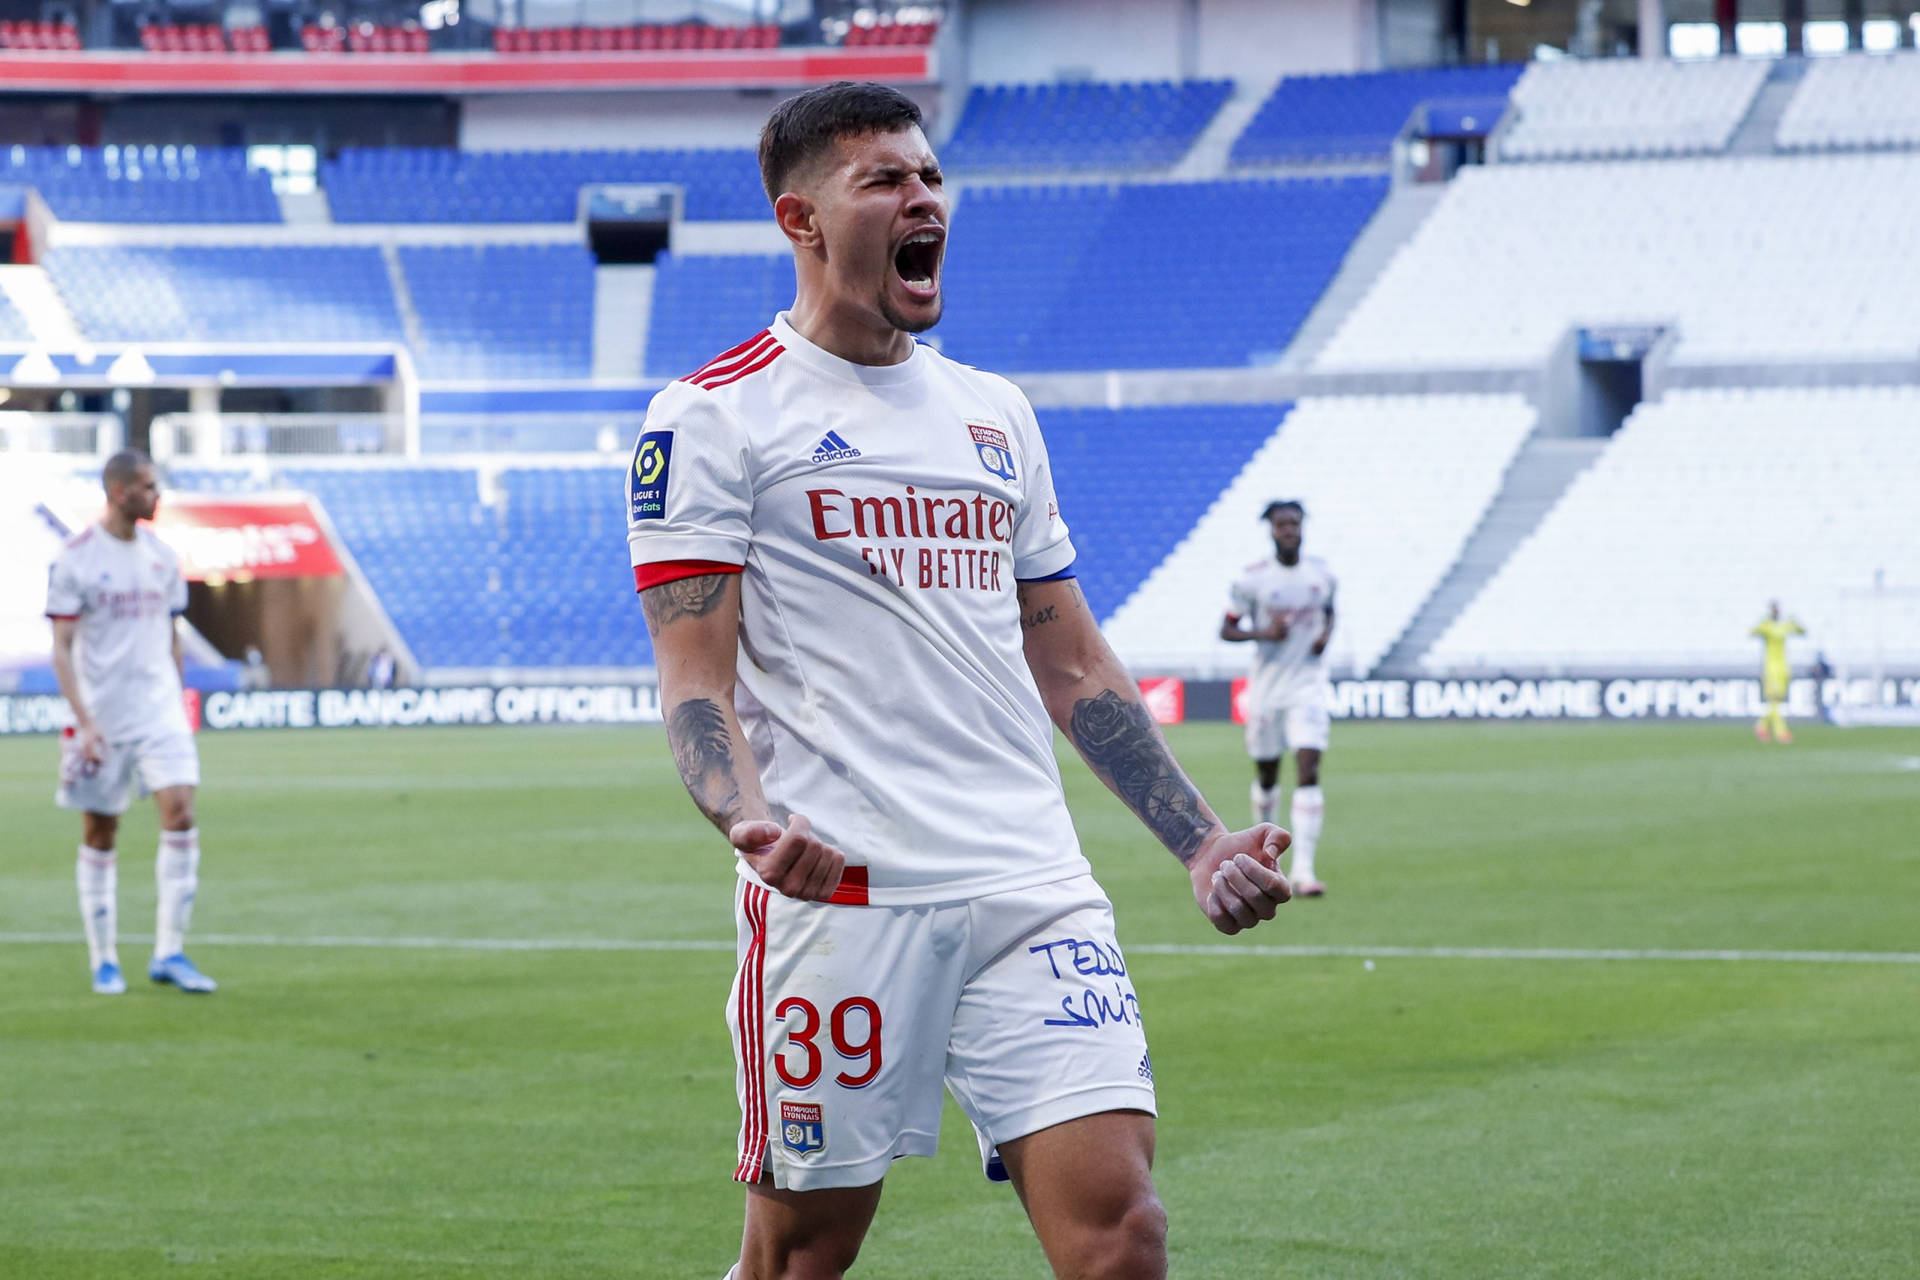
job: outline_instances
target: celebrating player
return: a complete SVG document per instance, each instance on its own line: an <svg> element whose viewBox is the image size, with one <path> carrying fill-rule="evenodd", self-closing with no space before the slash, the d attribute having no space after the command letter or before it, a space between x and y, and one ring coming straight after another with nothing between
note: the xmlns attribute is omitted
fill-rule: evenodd
<svg viewBox="0 0 1920 1280"><path fill-rule="evenodd" d="M1322 659L1333 629L1335 578L1323 559L1301 555L1304 508L1298 501L1273 501L1261 513L1273 536L1275 555L1249 565L1231 587L1229 609L1219 632L1223 640L1256 644L1248 690L1246 742L1257 772L1251 795L1255 823L1274 822L1278 808L1278 781L1281 758L1290 746L1295 753L1296 781L1290 813L1293 857L1287 874L1295 895L1321 897L1326 887L1314 875L1314 856L1325 810L1317 775L1329 734L1329 692Z"/></svg>
<svg viewBox="0 0 1920 1280"><path fill-rule="evenodd" d="M1782 706L1788 695L1791 676L1786 650L1789 636L1805 635L1806 631L1796 619L1783 617L1779 601L1772 601L1764 618L1751 629L1749 636L1763 640L1762 695L1767 704L1766 714L1754 724L1754 733L1758 740L1790 744L1793 739L1782 712Z"/></svg>
<svg viewBox="0 0 1920 1280"><path fill-rule="evenodd" d="M1153 1278L1166 1274L1165 1219L1150 1176L1156 1106L1140 1011L1107 902L1077 844L1052 750L1051 720L1186 869L1197 905L1226 934L1269 920L1289 892L1276 864L1287 834L1271 824L1230 834L1182 772L1099 631L1073 576L1075 551L1056 506L1047 452L1030 406L1011 383L945 359L911 337L938 321L949 204L915 104L884 86L837 83L776 108L760 140L763 180L796 259L798 298L769 328L661 391L650 409L628 480L632 561L654 642L669 740L689 793L737 851L739 966L728 1007L743 1117L735 1179L747 1185L746 1228L735 1280L840 1276L855 1260L893 1158L934 1153L944 1081L975 1125L988 1177L1010 1178L1058 1275Z"/></svg>
<svg viewBox="0 0 1920 1280"><path fill-rule="evenodd" d="M84 814L76 874L95 993L120 994L126 990L116 948L117 827L137 785L156 799L162 827L156 863L158 902L154 952L148 977L188 992L211 993L217 986L182 953L196 890L200 854L193 807L200 766L183 708L181 647L175 619L186 608L187 590L173 551L141 523L157 510L159 491L154 465L143 452L124 451L107 460L102 474L108 507L102 519L68 541L50 569L46 612L53 622L55 675L76 722L63 738L57 804Z"/></svg>

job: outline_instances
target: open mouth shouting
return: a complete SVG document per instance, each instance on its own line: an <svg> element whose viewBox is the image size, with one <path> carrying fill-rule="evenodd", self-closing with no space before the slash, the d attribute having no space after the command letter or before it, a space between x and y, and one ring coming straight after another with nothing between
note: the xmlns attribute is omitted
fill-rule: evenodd
<svg viewBox="0 0 1920 1280"><path fill-rule="evenodd" d="M938 299L940 287L939 280L946 236L945 228L936 223L929 223L907 234L895 247L893 258L894 270L906 294L915 302L928 303Z"/></svg>

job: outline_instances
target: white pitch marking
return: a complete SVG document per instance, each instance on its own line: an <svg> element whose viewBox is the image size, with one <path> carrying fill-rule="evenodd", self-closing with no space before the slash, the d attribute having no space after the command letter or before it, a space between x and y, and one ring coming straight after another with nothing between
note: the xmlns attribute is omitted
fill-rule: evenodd
<svg viewBox="0 0 1920 1280"><path fill-rule="evenodd" d="M1737 950L1426 947L1344 945L1167 944L1124 945L1123 950L1138 955L1245 958L1472 959L1522 961L1732 962L1920 965L1920 952L1796 951ZM288 948L438 950L497 952L734 952L735 943L721 940L478 938L205 934L192 937L196 945ZM79 943L78 933L0 932L0 945ZM151 936L121 934L122 942L147 942Z"/></svg>

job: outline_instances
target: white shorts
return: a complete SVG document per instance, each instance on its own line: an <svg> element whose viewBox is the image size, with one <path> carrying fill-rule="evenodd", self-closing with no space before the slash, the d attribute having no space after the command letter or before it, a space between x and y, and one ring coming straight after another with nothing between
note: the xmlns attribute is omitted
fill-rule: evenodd
<svg viewBox="0 0 1920 1280"><path fill-rule="evenodd" d="M734 1180L753 1183L768 1169L777 1187L798 1190L871 1185L900 1157L936 1153L944 1083L973 1123L988 1178L1003 1179L996 1145L1078 1117L1119 1109L1156 1113L1151 1066L1134 989L1115 939L1111 906L1091 876L951 904L898 907L838 905L796 901L743 881L735 897L740 965L727 1006L743 1120Z"/></svg>
<svg viewBox="0 0 1920 1280"><path fill-rule="evenodd" d="M1330 715L1323 696L1308 696L1264 708L1254 707L1245 727L1247 752L1254 760L1277 760L1289 750L1327 750L1329 737Z"/></svg>
<svg viewBox="0 0 1920 1280"><path fill-rule="evenodd" d="M141 798L168 787L199 785L200 777L196 743L191 734L181 733L107 744L102 762L86 761L81 755L76 734L67 733L62 739L56 802L60 807L113 816L123 814L134 800L136 784Z"/></svg>

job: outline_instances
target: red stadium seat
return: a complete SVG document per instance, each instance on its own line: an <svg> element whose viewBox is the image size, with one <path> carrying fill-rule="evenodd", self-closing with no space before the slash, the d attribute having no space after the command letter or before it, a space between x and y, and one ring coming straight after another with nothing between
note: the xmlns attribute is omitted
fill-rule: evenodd
<svg viewBox="0 0 1920 1280"><path fill-rule="evenodd" d="M662 34L659 27L650 24L638 27L636 45L639 50L646 51L659 50L662 46Z"/></svg>

